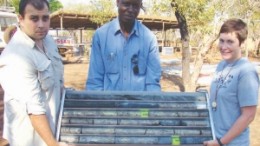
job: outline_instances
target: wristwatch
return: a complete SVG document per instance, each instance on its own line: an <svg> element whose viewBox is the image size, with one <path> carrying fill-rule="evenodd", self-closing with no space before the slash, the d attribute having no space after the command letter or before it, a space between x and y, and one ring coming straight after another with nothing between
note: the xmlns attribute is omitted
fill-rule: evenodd
<svg viewBox="0 0 260 146"><path fill-rule="evenodd" d="M222 138L216 138L218 143L220 146L224 146L224 145L221 141L220 139Z"/></svg>

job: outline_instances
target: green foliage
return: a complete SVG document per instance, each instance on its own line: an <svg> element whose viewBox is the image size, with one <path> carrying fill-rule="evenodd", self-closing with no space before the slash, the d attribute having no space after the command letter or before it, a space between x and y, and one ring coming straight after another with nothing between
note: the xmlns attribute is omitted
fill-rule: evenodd
<svg viewBox="0 0 260 146"><path fill-rule="evenodd" d="M2 7L5 3L5 0L0 0L0 4Z"/></svg>
<svg viewBox="0 0 260 146"><path fill-rule="evenodd" d="M113 0L91 0L90 3L91 3L91 7L89 7L90 9L91 16L90 20L91 20L96 23L100 25L102 25L110 20L111 20L112 17L115 16L114 7L115 6L113 2L115 1Z"/></svg>
<svg viewBox="0 0 260 146"><path fill-rule="evenodd" d="M49 0L50 10L52 12L56 11L62 8L63 8L63 6L60 1L56 0Z"/></svg>
<svg viewBox="0 0 260 146"><path fill-rule="evenodd" d="M169 16L173 16L174 14L171 8L170 2L172 1L168 0L160 0L162 1L154 0L149 0L148 2L144 3L144 7L146 8L148 16L149 15L160 15Z"/></svg>
<svg viewBox="0 0 260 146"><path fill-rule="evenodd" d="M18 14L19 8L19 6L20 0L10 0L8 1L12 7L15 7L15 10Z"/></svg>
<svg viewBox="0 0 260 146"><path fill-rule="evenodd" d="M67 12L75 13L79 14L83 14L90 13L90 8L89 10L90 5L82 4L75 4L73 5L69 6L71 7L66 7L63 9Z"/></svg>
<svg viewBox="0 0 260 146"><path fill-rule="evenodd" d="M151 0L149 3L149 14L158 15L174 16L175 14L174 12L177 10L183 14L188 22L189 22L188 26L200 25L204 25L208 23L213 20L214 14L214 10L213 8L209 6L209 4L208 0L166 0L161 1L155 0ZM171 4L172 1L176 2L175 3L175 5L172 9Z"/></svg>
<svg viewBox="0 0 260 146"><path fill-rule="evenodd" d="M174 12L177 10L185 16L190 34L190 35L197 39L191 39L191 44L198 44L203 37L208 36L215 36L218 32L220 26L221 26L222 22L229 18L235 17L243 19L246 22L250 22L249 26L249 30L252 38L254 36L258 36L259 32L260 22L259 24L260 16L260 0L232 0L228 1L218 0L160 0L162 1L155 0L151 0L145 4L149 6L147 14L159 15L174 16ZM171 2L174 2L174 8L171 8Z"/></svg>
<svg viewBox="0 0 260 146"><path fill-rule="evenodd" d="M155 15L162 16L160 15L167 16L173 16L174 14L173 12L170 4L171 0L160 0L162 1L154 0L149 0L144 3L144 7L146 8L146 14L149 15Z"/></svg>
<svg viewBox="0 0 260 146"><path fill-rule="evenodd" d="M90 0L89 3L90 4L80 4L72 5L68 8L65 9L65 11L70 12L70 11L74 13L83 14L91 14L90 20L94 22L95 23L99 24L100 26L109 21L113 17L115 16L115 10L114 12L115 5L114 0Z"/></svg>
<svg viewBox="0 0 260 146"><path fill-rule="evenodd" d="M157 15L161 15L174 16L175 9L176 10L177 10L183 14L184 14L187 20L190 21L199 23L203 22L203 24L205 20L209 20L210 17L214 15L214 11L208 6L208 0L165 0L161 1L155 0L151 0L147 3L146 3L149 7L149 14ZM174 10L171 6L171 2L174 1L175 3L175 5Z"/></svg>
<svg viewBox="0 0 260 146"><path fill-rule="evenodd" d="M221 15L220 17L222 17L221 22L229 18L239 18L245 21L248 25L249 34L249 38L251 38L254 40L260 39L260 30L259 32L260 24L260 1L258 0L237 0L227 1L215 0L217 4L218 2L219 4L217 8L216 6L216 10L220 10L219 11ZM222 12L220 11L221 9L222 11Z"/></svg>
<svg viewBox="0 0 260 146"><path fill-rule="evenodd" d="M56 0L49 0L50 10L52 12L53 12L61 8L63 8L63 6L60 1ZM20 0L7 0L7 4L8 3L7 5L11 5L9 6L15 7L15 10L18 14L19 8L19 6ZM0 5L2 5L6 2L3 2L6 0L0 0Z"/></svg>

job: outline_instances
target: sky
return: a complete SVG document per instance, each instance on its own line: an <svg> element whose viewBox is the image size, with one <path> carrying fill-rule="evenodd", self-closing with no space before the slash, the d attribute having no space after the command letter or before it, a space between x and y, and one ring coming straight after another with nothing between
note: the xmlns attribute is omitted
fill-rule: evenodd
<svg viewBox="0 0 260 146"><path fill-rule="evenodd" d="M74 3L72 4L81 3L88 3L89 0L59 0L63 5L64 7L69 6L67 5Z"/></svg>
<svg viewBox="0 0 260 146"><path fill-rule="evenodd" d="M69 6L71 4L83 3L87 4L90 0L59 0L63 5L65 7ZM143 0L144 3L146 0ZM115 0L115 1L116 1L117 0Z"/></svg>

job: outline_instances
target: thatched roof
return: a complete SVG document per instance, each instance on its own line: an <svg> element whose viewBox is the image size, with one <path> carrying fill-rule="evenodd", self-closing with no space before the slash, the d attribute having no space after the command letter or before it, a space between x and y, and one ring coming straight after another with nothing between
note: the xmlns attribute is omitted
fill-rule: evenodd
<svg viewBox="0 0 260 146"><path fill-rule="evenodd" d="M61 11L57 11L51 14L51 28L54 29L60 29L61 25L61 21L63 21L63 28L66 29L96 29L98 26L99 25L95 23L90 20L91 15L89 14L78 13L60 10ZM161 30L166 30L172 28L178 28L178 23L175 17L173 18L153 16L143 15L139 15L138 18L142 23L152 30L154 29ZM62 17L63 19L60 18Z"/></svg>

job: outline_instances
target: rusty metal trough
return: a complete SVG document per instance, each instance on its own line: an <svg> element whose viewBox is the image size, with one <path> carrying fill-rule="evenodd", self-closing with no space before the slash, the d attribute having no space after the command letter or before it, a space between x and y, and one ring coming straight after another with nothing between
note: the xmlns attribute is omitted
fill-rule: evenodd
<svg viewBox="0 0 260 146"><path fill-rule="evenodd" d="M211 113L208 107L208 96L207 92L123 92L118 92L70 91L66 91L59 121L57 137L58 141L66 142L74 146L90 146L94 145L105 146L118 145L122 146L135 145L141 146L155 145L159 146L182 145L202 145L203 141L213 139L214 137L214 128L212 122Z"/></svg>

